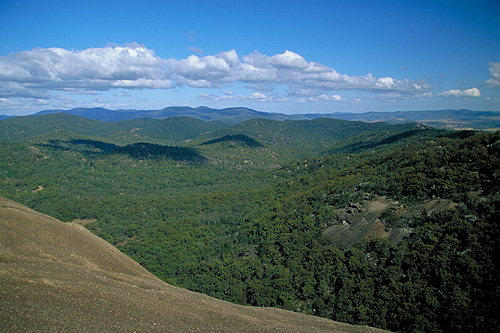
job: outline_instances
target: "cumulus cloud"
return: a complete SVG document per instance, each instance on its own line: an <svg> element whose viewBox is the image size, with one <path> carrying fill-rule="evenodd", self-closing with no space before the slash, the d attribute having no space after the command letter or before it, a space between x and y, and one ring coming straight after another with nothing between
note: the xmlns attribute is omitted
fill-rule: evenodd
<svg viewBox="0 0 500 333"><path fill-rule="evenodd" d="M498 62L489 62L490 68L489 68L492 78L483 83L490 87L500 87L500 63Z"/></svg>
<svg viewBox="0 0 500 333"><path fill-rule="evenodd" d="M50 97L52 92L60 90L69 92L100 91L115 89L167 89L186 85L195 88L223 88L239 82L256 92L248 96L236 95L226 95L219 97L201 95L202 98L250 99L260 101L286 100L286 98L271 93L278 86L288 87L287 96L293 98L301 98L305 101L343 101L341 96L331 92L353 90L382 94L397 94L403 96L418 96L429 92L432 87L426 83L405 79L401 80L390 77L376 77L369 73L359 76L338 73L335 69L316 62L310 62L300 55L288 50L283 53L269 56L256 51L247 55L241 56L234 50L203 56L194 54L184 59L164 59L155 55L154 51L136 43L123 46L111 46L81 50L68 50L60 48L41 48L14 53L0 57L0 97L9 98L17 97L42 99ZM491 69L493 75L499 71ZM491 68L496 68L496 62Z"/></svg>
<svg viewBox="0 0 500 333"><path fill-rule="evenodd" d="M279 54L269 57L270 63L274 66L279 67L286 68L307 69L308 65L307 61L301 56L288 50L283 53L284 54Z"/></svg>
<svg viewBox="0 0 500 333"><path fill-rule="evenodd" d="M369 73L363 76L351 76L339 73L333 68L314 62L308 62L300 55L290 51L270 56L265 55L256 51L248 55L240 57L234 49L223 53L201 57L192 55L185 59L168 59L167 64L177 85L182 85L186 84L193 87L219 87L229 83L239 82L251 84L267 84L284 85L297 90L301 89L330 90L365 90L378 92L391 91L398 91L408 93L416 93L429 90L430 86L422 82L415 82L408 80L399 80L389 77L377 78Z"/></svg>
<svg viewBox="0 0 500 333"><path fill-rule="evenodd" d="M185 59L178 60L176 59L167 59L166 62L177 85L182 85L186 84L192 87L214 88L229 83L237 81L234 75L234 70L239 66L240 62L239 57L234 49L214 55L209 55L202 57L192 55Z"/></svg>
<svg viewBox="0 0 500 333"><path fill-rule="evenodd" d="M79 51L68 50L60 48L39 48L28 51L19 52L0 57L0 96L7 97L11 96L18 97L36 96L41 97L51 90L81 89L98 90L108 90L116 88L171 88L172 84L168 76L164 60L156 56L153 51L148 49L144 46L135 43L124 46L110 46L102 48L91 48Z"/></svg>
<svg viewBox="0 0 500 333"><path fill-rule="evenodd" d="M437 94L439 96L450 98L474 97L480 97L481 93L479 89L475 88L470 88L472 89L462 90L456 89L452 90L448 90Z"/></svg>

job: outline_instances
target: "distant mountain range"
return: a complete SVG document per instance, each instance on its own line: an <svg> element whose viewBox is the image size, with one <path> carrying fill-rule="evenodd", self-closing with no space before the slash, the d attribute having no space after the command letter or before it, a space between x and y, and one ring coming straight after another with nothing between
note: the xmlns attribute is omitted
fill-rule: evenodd
<svg viewBox="0 0 500 333"><path fill-rule="evenodd" d="M496 111L474 111L462 109L463 110L445 110L423 111L407 111L385 112L351 113L336 113L328 115L330 117L347 120L355 120L367 122L384 122L393 123L415 122L430 126L450 129L495 131L500 130L500 112Z"/></svg>
<svg viewBox="0 0 500 333"><path fill-rule="evenodd" d="M372 112L363 113L295 114L274 113L258 111L243 107L236 107L220 109L214 109L203 106L195 108L184 106L171 106L158 110L111 110L103 108L77 108L69 110L47 110L39 112L33 115L41 115L57 113L66 113L100 121L111 122L142 118L163 119L178 116L186 116L201 119L205 121L219 121L234 125L255 118L283 121L288 120L305 120L323 117L355 121L397 123L414 122L441 128L478 130L493 131L500 130L500 111L492 111L450 110L420 111ZM0 115L0 120L10 117Z"/></svg>
<svg viewBox="0 0 500 333"><path fill-rule="evenodd" d="M34 115L40 115L56 113L66 113L91 119L109 122L142 118L148 118L161 119L179 116L187 116L197 118L206 121L222 121L231 124L236 124L254 118L263 118L275 120L300 119L305 119L303 115L293 116L284 114L263 112L241 107L237 107L221 109L214 109L202 106L195 108L184 106L172 106L159 110L117 110L115 111L102 108L77 108L69 110L48 110L39 112Z"/></svg>

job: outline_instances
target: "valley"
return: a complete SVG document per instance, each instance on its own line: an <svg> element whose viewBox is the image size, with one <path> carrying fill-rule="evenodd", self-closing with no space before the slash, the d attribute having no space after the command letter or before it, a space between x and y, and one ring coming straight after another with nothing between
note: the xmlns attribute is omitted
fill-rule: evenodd
<svg viewBox="0 0 500 333"><path fill-rule="evenodd" d="M160 119L145 118L105 122L62 113L4 119L0 121L0 195L64 222L76 222L117 248L163 282L239 305L279 308L349 324L367 326L393 331L494 331L498 324L495 311L498 299L498 268L493 257L498 251L500 211L500 133L493 132L445 130L414 123L393 124L321 118L305 120L277 120L254 118L232 124L183 116Z"/></svg>

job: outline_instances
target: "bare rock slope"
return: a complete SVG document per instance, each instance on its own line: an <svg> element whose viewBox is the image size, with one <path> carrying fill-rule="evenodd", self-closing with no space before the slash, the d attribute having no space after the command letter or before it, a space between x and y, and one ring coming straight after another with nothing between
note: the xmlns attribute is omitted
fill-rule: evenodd
<svg viewBox="0 0 500 333"><path fill-rule="evenodd" d="M109 244L78 225L65 223L27 208L13 201L0 197L0 330L8 332L19 331L157 331L168 332L216 331L331 332L375 332L379 330L366 327L343 324L320 318L277 309L239 306L166 284Z"/></svg>
<svg viewBox="0 0 500 333"><path fill-rule="evenodd" d="M402 205L398 202L383 196L375 196L375 198L364 201L360 203L350 203L346 208L336 209L337 217L343 222L341 224L328 227L323 231L323 235L328 236L332 243L344 248L350 248L364 239L381 238L386 238L391 244L397 244L405 236L412 232L412 228L408 227L414 219L420 216L425 212L427 215L452 208L456 205L452 201L443 199L433 199L423 203L414 205L409 207ZM389 227L381 219L382 212L386 211L388 208L399 221L399 225L394 227Z"/></svg>

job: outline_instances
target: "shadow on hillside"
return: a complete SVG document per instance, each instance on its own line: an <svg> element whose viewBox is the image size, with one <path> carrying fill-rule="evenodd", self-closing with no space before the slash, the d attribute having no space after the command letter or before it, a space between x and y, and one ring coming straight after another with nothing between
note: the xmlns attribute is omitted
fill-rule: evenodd
<svg viewBox="0 0 500 333"><path fill-rule="evenodd" d="M357 142L340 148L335 151L335 153L356 153L381 147L408 141L414 141L428 138L439 137L462 138L466 138L477 133L473 131L449 131L437 129L414 129L395 134L378 141L372 142Z"/></svg>
<svg viewBox="0 0 500 333"><path fill-rule="evenodd" d="M376 148L380 146L393 144L409 138L417 136L422 135L422 130L418 129L414 129L416 130L411 130L396 134L388 137L376 142L362 143L358 143L352 144L344 148L349 152L354 153L358 152L362 150L372 149Z"/></svg>
<svg viewBox="0 0 500 333"><path fill-rule="evenodd" d="M207 159L194 148L180 147L141 142L124 146L120 146L113 144L100 141L84 139L75 139L66 141L60 140L51 140L45 146L61 150L70 151L74 150L86 154L95 156L113 154L126 154L134 158L146 158L150 159L161 158L168 158L178 161L201 162Z"/></svg>
<svg viewBox="0 0 500 333"><path fill-rule="evenodd" d="M200 145L208 145L217 143L222 142L237 142L252 148L264 147L265 146L256 140L246 135L242 134L238 134L236 135L226 135L220 138L214 139L203 143Z"/></svg>

